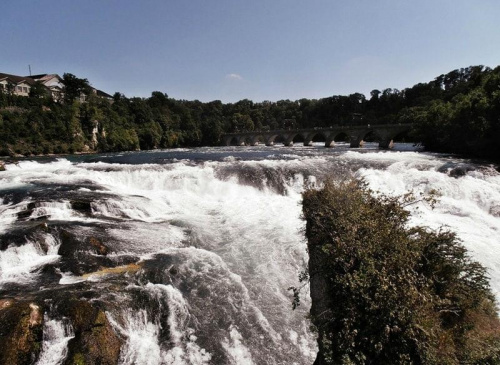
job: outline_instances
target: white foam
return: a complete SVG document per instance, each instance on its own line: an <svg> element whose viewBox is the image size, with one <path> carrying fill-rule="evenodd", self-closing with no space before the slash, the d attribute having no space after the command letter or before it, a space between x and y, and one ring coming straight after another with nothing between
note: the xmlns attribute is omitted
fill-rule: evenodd
<svg viewBox="0 0 500 365"><path fill-rule="evenodd" d="M68 350L67 346L69 341L75 336L72 326L67 319L55 320L57 319L51 319L46 315L44 315L43 339L41 352L36 365L57 365L62 364L66 357Z"/></svg>
<svg viewBox="0 0 500 365"><path fill-rule="evenodd" d="M129 312L124 319L124 327L120 327L115 320L108 316L111 322L115 327L120 329L121 334L126 337L126 342L120 352L120 358L119 363L125 365L153 365L161 363L161 349L158 342L159 330L158 325L153 323L148 317L146 310L142 309L134 313Z"/></svg>
<svg viewBox="0 0 500 365"><path fill-rule="evenodd" d="M29 201L24 202L17 204L6 204L4 201L0 206L0 234L7 231L10 227L12 223L16 221L18 217L17 214L23 210L26 206Z"/></svg>
<svg viewBox="0 0 500 365"><path fill-rule="evenodd" d="M165 364L179 365L184 364L202 365L209 364L211 357L210 353L200 347L196 342L197 338L193 329L188 326L190 316L189 307L179 291L170 285L154 284L148 283L144 288L151 296L157 300L160 306L160 311L168 311L168 329L170 337L168 343L160 343L159 337L161 328L159 320L159 313L154 316L141 309L137 312L127 311L124 316L124 326L120 325L113 317L108 314L111 324L127 339L121 351L119 363L125 365L142 365Z"/></svg>
<svg viewBox="0 0 500 365"><path fill-rule="evenodd" d="M40 217L44 217L48 218L52 220L72 220L76 215L71 208L71 205L69 201L56 201L54 202L40 202L36 208L34 208L32 213L29 218L32 219L36 219Z"/></svg>
<svg viewBox="0 0 500 365"><path fill-rule="evenodd" d="M249 350L243 343L243 338L236 328L233 326L230 327L229 336L222 343L222 345L232 363L234 364L249 365L253 365L254 363L252 356Z"/></svg>
<svg viewBox="0 0 500 365"><path fill-rule="evenodd" d="M45 235L43 239L47 248L47 252L44 251L38 242L29 241L25 244L19 247L11 246L5 250L0 252L0 288L6 283L13 282L24 284L29 283L37 277L37 270L44 265L55 262L61 257L57 254L60 244L50 235Z"/></svg>

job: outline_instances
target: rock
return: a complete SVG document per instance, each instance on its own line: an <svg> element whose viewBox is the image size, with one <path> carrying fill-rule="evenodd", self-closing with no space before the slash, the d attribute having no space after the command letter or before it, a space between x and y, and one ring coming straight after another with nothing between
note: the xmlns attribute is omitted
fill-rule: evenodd
<svg viewBox="0 0 500 365"><path fill-rule="evenodd" d="M92 215L91 201L85 200L72 200L70 203L72 209L84 214L88 215Z"/></svg>
<svg viewBox="0 0 500 365"><path fill-rule="evenodd" d="M489 214L490 214L495 217L500 217L500 205L494 205L496 206L492 206L489 210Z"/></svg>
<svg viewBox="0 0 500 365"><path fill-rule="evenodd" d="M95 252L99 253L97 248L93 246L89 239L84 237L80 237L76 234L65 229L59 229L59 236L61 243L58 254L62 256L60 267L62 271L68 271L78 275L96 271L103 267L115 266L114 262L104 256L95 256ZM108 249L103 244L101 250Z"/></svg>
<svg viewBox="0 0 500 365"><path fill-rule="evenodd" d="M79 364L90 364L113 365L117 364L119 359L121 345L123 341L115 332L106 316L105 312L94 304L81 300L74 300L68 305L66 316L71 320L75 333L75 337L68 342L68 355L64 363L68 365Z"/></svg>
<svg viewBox="0 0 500 365"><path fill-rule="evenodd" d="M13 305L14 301L11 299L0 299L0 310L7 308Z"/></svg>
<svg viewBox="0 0 500 365"><path fill-rule="evenodd" d="M19 220L26 220L30 217L33 212L33 210L37 207L37 203L33 202L29 202L31 203L28 203L25 209L17 213L17 216Z"/></svg>
<svg viewBox="0 0 500 365"><path fill-rule="evenodd" d="M0 171L4 171L6 170L5 167L5 163L2 161L0 161Z"/></svg>
<svg viewBox="0 0 500 365"><path fill-rule="evenodd" d="M97 254L105 256L108 254L109 250L100 240L94 237L90 237L89 242L92 247L95 248Z"/></svg>
<svg viewBox="0 0 500 365"><path fill-rule="evenodd" d="M464 164L460 164L449 162L448 162L443 165L439 167L437 171L448 174L450 176L456 178L462 177L466 175L470 171L474 171L475 167L470 165Z"/></svg>
<svg viewBox="0 0 500 365"><path fill-rule="evenodd" d="M175 276L175 274L176 276L179 272L178 268L174 265L170 268L169 272L170 274Z"/></svg>
<svg viewBox="0 0 500 365"><path fill-rule="evenodd" d="M28 223L24 224L20 227L7 232L1 236L0 243L0 250L4 250L11 246L17 246L17 247L25 245L29 241L33 242L38 244L42 250L46 253L48 249L48 246L46 241L47 235L50 231L49 226L45 223Z"/></svg>
<svg viewBox="0 0 500 365"><path fill-rule="evenodd" d="M451 170L450 171L450 176L453 177L458 178L467 175L467 172L471 171L475 170L474 169L468 166L458 166Z"/></svg>
<svg viewBox="0 0 500 365"><path fill-rule="evenodd" d="M50 232L50 229L47 223L45 222L40 224L37 227L43 231L47 233Z"/></svg>
<svg viewBox="0 0 500 365"><path fill-rule="evenodd" d="M36 360L41 350L41 345L43 337L43 317L41 308L37 303L23 302L18 302L8 299L1 302L0 307L0 363L12 365L33 364Z"/></svg>
<svg viewBox="0 0 500 365"><path fill-rule="evenodd" d="M141 269L144 263L140 262L138 263L133 263L126 265L114 267L106 268L93 272L82 275L82 278L88 278L92 276L116 275L135 273Z"/></svg>
<svg viewBox="0 0 500 365"><path fill-rule="evenodd" d="M40 307L34 303L30 303L29 306L30 309L29 326L32 327L41 325L43 321L43 317L40 311Z"/></svg>

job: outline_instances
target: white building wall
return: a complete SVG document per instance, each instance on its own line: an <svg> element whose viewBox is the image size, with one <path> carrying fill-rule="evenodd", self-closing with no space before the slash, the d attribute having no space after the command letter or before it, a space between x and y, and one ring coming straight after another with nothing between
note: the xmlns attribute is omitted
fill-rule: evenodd
<svg viewBox="0 0 500 365"><path fill-rule="evenodd" d="M62 89L64 85L62 84L57 76L53 76L53 77L48 79L44 81L43 82L44 85L50 88L53 87L58 87Z"/></svg>
<svg viewBox="0 0 500 365"><path fill-rule="evenodd" d="M3 80L1 81L0 82L0 90L6 92L4 91L8 91L7 90L8 81L7 80Z"/></svg>
<svg viewBox="0 0 500 365"><path fill-rule="evenodd" d="M14 93L15 95L24 96L29 96L29 94L31 87L30 85L24 82L20 82L22 83L17 84L14 89Z"/></svg>

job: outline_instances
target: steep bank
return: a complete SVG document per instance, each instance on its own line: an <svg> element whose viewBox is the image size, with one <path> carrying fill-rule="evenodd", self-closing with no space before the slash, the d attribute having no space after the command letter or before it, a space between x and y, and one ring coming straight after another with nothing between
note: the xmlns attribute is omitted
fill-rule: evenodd
<svg viewBox="0 0 500 365"><path fill-rule="evenodd" d="M310 190L304 194L303 209L306 220L306 235L308 240L312 322L317 327L319 352L315 365L357 363L370 364L391 363L428 364L497 363L500 359L500 324L484 267L472 260L453 234L445 231L431 232L421 227L407 228L409 214L404 209L405 202L400 202L396 198L376 197L361 184L355 181L328 183L323 190Z"/></svg>

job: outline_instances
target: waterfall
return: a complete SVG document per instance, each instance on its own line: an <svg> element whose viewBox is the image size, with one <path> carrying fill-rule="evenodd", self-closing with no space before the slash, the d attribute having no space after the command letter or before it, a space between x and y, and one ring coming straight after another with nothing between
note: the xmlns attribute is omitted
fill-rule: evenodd
<svg viewBox="0 0 500 365"><path fill-rule="evenodd" d="M3 296L28 297L43 301L61 301L71 295L104 309L113 329L123 340L120 356L120 364L209 364L312 364L316 354L316 340L306 317L310 306L307 286L303 289L300 306L294 312L291 308L292 297L287 288L300 285L298 278L308 260L301 216L301 193L308 187L320 186L325 178L342 178L351 174L364 179L373 190L390 195L398 195L413 191L415 195L438 192L438 201L434 209L422 202L409 207L412 211L411 224L423 224L435 229L443 225L456 232L475 259L487 267L494 293L500 298L500 246L497 237L500 230L500 174L493 166L441 155L402 151L379 152L368 145L363 150L327 149L317 147L295 147L205 148L75 157L45 161L22 161L17 165L9 165L0 175L0 289ZM45 319L43 348L39 364L57 364L63 362L69 339L74 335L67 319L52 311ZM91 242L100 242L110 250L106 257L97 252ZM77 211L73 201L88 202L88 212Z"/></svg>

